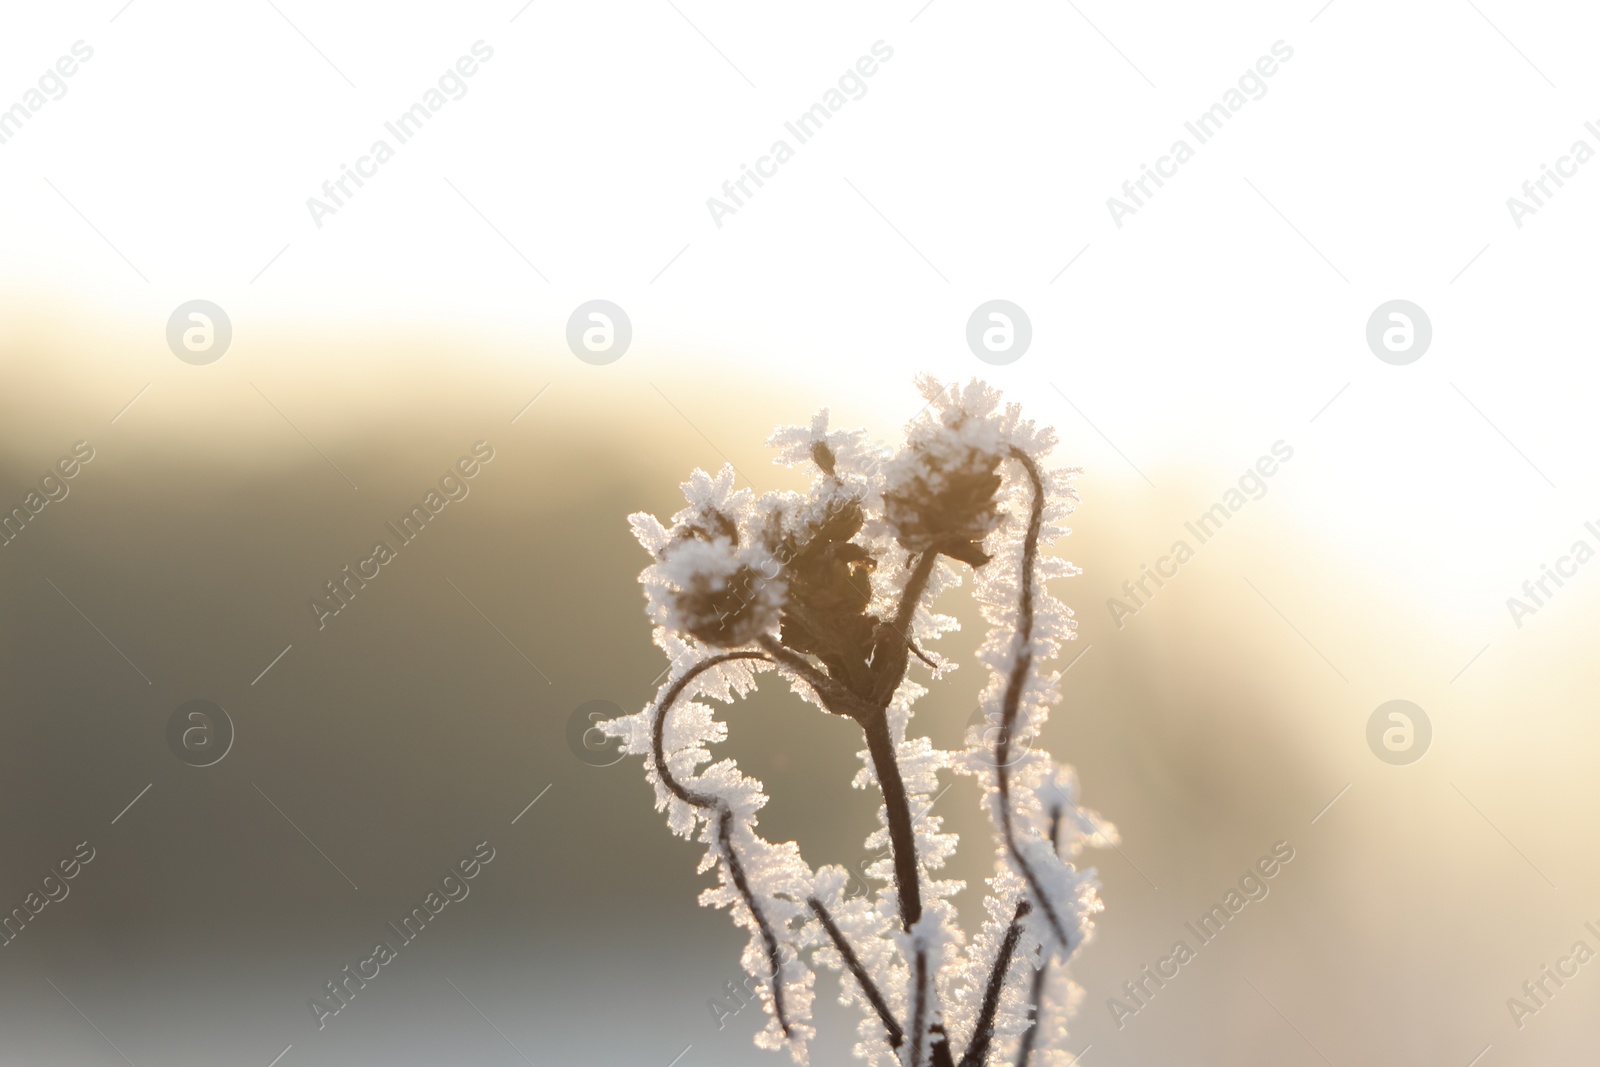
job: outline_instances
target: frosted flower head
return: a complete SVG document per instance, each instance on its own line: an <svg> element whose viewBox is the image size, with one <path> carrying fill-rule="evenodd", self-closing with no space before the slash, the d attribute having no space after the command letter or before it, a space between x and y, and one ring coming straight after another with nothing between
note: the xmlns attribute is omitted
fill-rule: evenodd
<svg viewBox="0 0 1600 1067"><path fill-rule="evenodd" d="M944 432L931 434L906 449L889 465L883 494L886 519L901 546L913 553L936 551L976 567L989 561L981 542L1000 523L997 496L1002 480L998 470L1003 457L1000 452L967 439L962 422Z"/></svg>
<svg viewBox="0 0 1600 1067"><path fill-rule="evenodd" d="M786 1050L804 1067L815 1032L813 962L841 971L843 1000L860 1008L855 1055L876 1067L1013 1062L1018 1046L1033 1049L1032 1067L1064 1057L1070 985L1062 965L1085 940L1100 909L1093 874L1070 863L1085 845L1116 842L1114 827L1078 805L1077 780L1037 745L1060 676L1042 667L1071 635L1072 615L1046 588L1047 581L1077 572L1040 548L1068 532L1059 522L1074 502L1068 473L1042 466L1056 440L982 382L948 386L928 377L919 383L928 402L894 454L859 433L829 430L827 412L772 436L780 461L812 475L804 492L735 492L731 466L712 476L697 470L683 486L688 504L665 525L648 514L632 515L634 531L653 559L641 577L672 675L645 709L601 726L639 756L672 831L706 845L700 869L718 872L700 902L725 909L749 935L741 960L768 1018L755 1043ZM873 893L844 894L849 872L839 867L811 870L792 841L774 845L756 831L756 813L768 799L760 783L709 749L728 734L704 700L732 702L753 692L759 671L780 671L800 697L861 727L866 743L853 786L879 790L883 800L861 874L879 885ZM994 729L970 732L964 751L947 752L908 732L914 701L926 691L907 675L919 661L938 678L948 667L922 650L955 622L931 611L932 601L962 583L956 560L972 565L974 597L990 629L976 657L990 675L980 699ZM959 926L951 898L965 883L939 877L957 844L935 813L942 771L977 777L993 832L995 869L972 937ZM718 1021L737 1010L712 1001Z"/></svg>
<svg viewBox="0 0 1600 1067"><path fill-rule="evenodd" d="M946 385L927 375L917 381L929 404L908 429L906 447L886 466L882 491L884 520L901 546L914 554L932 550L979 568L991 558L982 546L985 539L1002 524L1003 516L1000 504L1002 463L1020 450L1038 460L1051 447L1053 435L1021 420L1017 405L1001 406L999 393L980 381Z"/></svg>
<svg viewBox="0 0 1600 1067"><path fill-rule="evenodd" d="M860 500L853 496L839 495L818 500L796 498L773 502L763 529L764 546L780 564L786 591L781 633L783 642L797 651L822 657L865 656L870 647L876 621L868 612L872 594L872 575L878 564L867 548L853 540L861 532L866 518Z"/></svg>
<svg viewBox="0 0 1600 1067"><path fill-rule="evenodd" d="M658 568L659 577L667 587L665 616L661 621L669 628L684 632L715 648L733 648L751 644L760 636L775 629L783 601L784 584L777 577L776 563L760 551L737 549L727 537L704 540L692 536L667 545Z"/></svg>
<svg viewBox="0 0 1600 1067"><path fill-rule="evenodd" d="M635 536L659 563L668 547L684 541L695 540L706 542L723 539L737 547L741 542L741 528L748 520L751 513L751 490L734 490L735 471L726 463L714 477L697 468L681 486L688 505L672 516L670 526L664 525L651 514L640 512L629 517Z"/></svg>
<svg viewBox="0 0 1600 1067"><path fill-rule="evenodd" d="M864 480L872 477L882 463L883 454L880 448L871 442L864 431L829 431L830 412L825 407L814 416L809 426L787 426L778 428L767 441L768 445L779 450L776 462L790 467L812 462L828 478L842 480Z"/></svg>

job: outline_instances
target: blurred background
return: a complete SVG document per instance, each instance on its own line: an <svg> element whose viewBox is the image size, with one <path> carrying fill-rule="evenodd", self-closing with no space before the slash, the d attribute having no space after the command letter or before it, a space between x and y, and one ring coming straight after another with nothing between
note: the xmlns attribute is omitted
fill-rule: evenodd
<svg viewBox="0 0 1600 1067"><path fill-rule="evenodd" d="M757 491L799 485L762 444L771 429L831 407L834 423L893 440L922 406L912 376L985 377L1062 436L1057 461L1085 468L1073 537L1055 547L1085 572L1054 587L1080 624L1044 746L1079 769L1085 803L1118 825L1121 847L1090 852L1107 908L1072 971L1085 992L1071 1043L1085 1065L1575 1063L1595 1046L1600 970L1523 990L1600 928L1593 639L1600 586L1574 543L1600 550L1600 497L1587 439L1597 388L1587 307L1597 197L1581 167L1516 226L1505 201L1585 139L1593 14L1570 5L1168 5L1139 15L1109 6L828 5L758 10L708 3L251 6L116 1L5 14L0 107L22 106L0 145L0 508L30 515L0 550L0 906L38 911L0 951L0 1059L27 1064L759 1064L757 1007L728 1016L742 935L696 901L698 848L668 834L638 765L581 742L594 701L636 711L666 664L649 641L627 513L676 511L687 472L728 463ZM858 738L773 684L727 712L730 754L768 784L767 837L799 840L809 861L860 864L876 800L849 788ZM1121 1026L1108 1006L1280 841L1295 855L1215 941ZM308 1005L484 841L494 859L322 1030ZM1293 57L1120 228L1105 205L1282 40ZM494 458L321 629L311 606L481 441ZM894 53L734 214L713 218L707 203L879 43ZM955 746L975 707L979 621L959 590L939 605L965 623L936 650L966 666L919 703L913 729ZM971 920L991 853L971 781L956 778L937 809L962 836L960 902ZM1023 309L1032 340L1000 366L968 347L968 318L993 298ZM1432 340L1402 366L1368 347L1368 319L1392 299L1423 309ZM627 317L628 341L600 354L569 342L569 319L599 298ZM176 708L210 700L220 759L183 759L168 738ZM815 1064L847 1063L855 1023L822 977ZM396 151L329 216L305 206L381 138ZM1273 454L1278 464L1204 544L1187 528ZM1372 741L1375 712L1400 699L1418 731L1400 751ZM1195 552L1151 597L1124 591L1182 540ZM441 105L404 145L385 127L434 89ZM1547 567L1567 569L1527 614L1508 608ZM210 341L182 344L194 300L209 301ZM44 881L83 841L94 855L69 882Z"/></svg>

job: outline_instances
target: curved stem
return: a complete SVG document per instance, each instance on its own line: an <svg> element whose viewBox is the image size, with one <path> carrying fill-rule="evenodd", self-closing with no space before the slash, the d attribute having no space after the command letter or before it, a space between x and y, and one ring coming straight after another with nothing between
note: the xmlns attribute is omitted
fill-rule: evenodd
<svg viewBox="0 0 1600 1067"><path fill-rule="evenodd" d="M810 683L829 710L854 718L862 727L883 797L903 928L909 931L922 915L914 826L907 793L898 765L884 704L875 706L864 701L812 666L803 658L768 635L761 638L761 645L777 660ZM818 900L808 901L885 1025L893 1048L902 1046L905 1030L894 1018L853 951ZM926 951L918 949L912 965L916 975L910 1063L919 1067L926 1028L928 981ZM935 558L931 553L920 559L905 593L912 606L925 588ZM903 677L905 666L903 645L896 679ZM909 617L910 609L902 608L901 614Z"/></svg>
<svg viewBox="0 0 1600 1067"><path fill-rule="evenodd" d="M782 644L768 633L757 640L774 660L787 667L804 680L818 694L828 711L858 720L869 710L868 706L848 690L793 650Z"/></svg>
<svg viewBox="0 0 1600 1067"><path fill-rule="evenodd" d="M914 824L888 721L887 707L905 674L912 641L905 632L927 587L939 554L931 550L918 556L893 618L880 623L871 668L870 696L864 698L767 634L759 639L764 651L744 650L717 654L687 670L665 693L653 726L653 756L658 777L673 795L697 808L718 810L717 837L730 877L756 923L768 953L775 1013L786 1035L791 1033L782 1002L778 945L774 931L755 900L732 840L732 812L719 797L691 790L676 779L667 766L664 747L665 723L672 706L695 677L719 665L736 660L761 660L783 665L811 686L828 710L853 718L862 726L885 805L902 926L908 933L923 915ZM888 1029L892 1047L900 1047L905 1031L895 1020L854 953L818 901L809 901ZM926 1033L929 983L926 951L918 948L912 965L916 976L911 1067L919 1067ZM941 1044L942 1060L949 1058L947 1045ZM890 640L886 628L899 638Z"/></svg>
<svg viewBox="0 0 1600 1067"><path fill-rule="evenodd" d="M1025 452L1013 445L1010 455L1022 464L1031 484L1032 498L1028 528L1024 539L1016 636L1016 653L1003 697L1001 729L995 747L996 776L1001 810L1002 831L1008 853L1028 884L1055 935L1069 952L1074 946L1063 922L1048 898L1036 873L1017 845L1010 795L1009 748L1020 706L1022 692L1033 663L1031 643L1034 623L1034 577L1044 505L1044 487L1038 467Z"/></svg>
<svg viewBox="0 0 1600 1067"><path fill-rule="evenodd" d="M676 780L667 766L664 750L664 735L666 719L674 703L693 680L710 669L735 660L768 659L765 653L753 651L736 651L716 655L697 663L675 681L660 701L660 707L652 727L652 750L655 768L663 784L678 798L696 807L705 808L716 806L719 802L717 798L708 794L693 793Z"/></svg>
<svg viewBox="0 0 1600 1067"><path fill-rule="evenodd" d="M698 808L717 810L716 831L719 850L737 891L756 923L767 953L774 1014L786 1037L792 1037L791 1025L785 1009L781 976L781 960L776 934L754 895L732 838L733 810L718 797L689 790L673 777L667 765L664 747L665 722L672 706L693 679L708 670L727 662L746 659L768 660L764 653L752 651L719 654L697 664L674 682L662 699L653 727L652 749L656 770L664 785L678 798Z"/></svg>

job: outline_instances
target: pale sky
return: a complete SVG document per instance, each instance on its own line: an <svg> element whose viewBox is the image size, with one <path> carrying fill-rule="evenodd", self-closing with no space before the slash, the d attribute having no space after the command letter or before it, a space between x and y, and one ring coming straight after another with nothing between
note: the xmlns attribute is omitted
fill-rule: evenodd
<svg viewBox="0 0 1600 1067"><path fill-rule="evenodd" d="M0 44L0 103L19 102L81 40L93 53L0 149L7 236L0 257L12 327L68 338L93 322L94 388L122 397L147 382L204 380L164 351L164 322L177 304L200 297L221 304L234 324L233 350L212 370L267 380L297 358L387 388L510 372L556 390L626 382L631 396L762 398L798 421L821 402L886 433L919 406L908 382L916 371L989 377L1057 426L1094 479L1128 481L1166 524L1203 505L1280 438L1300 451L1270 500L1283 522L1392 577L1407 597L1488 613L1600 513L1584 437L1596 391L1594 372L1570 339L1585 336L1590 268L1582 242L1597 206L1585 167L1518 228L1505 201L1588 133L1579 101L1592 70L1570 12L1561 33L1520 12L1491 25L1471 8L1395 10L1383 36L1362 20L1262 3L1165 13L1185 31L1150 36L1132 12L1039 5L981 13L966 4L812 6L799 13L721 5L507 3L391 8L112 2L18 10ZM617 302L633 323L630 351L605 368L581 364L564 347L567 316L591 298ZM981 364L965 345L967 316L991 298L1018 303L1032 320L1031 348L1007 367ZM1392 298L1416 302L1433 322L1430 351L1406 367L1380 362L1364 343L1368 315ZM382 139L395 151L319 228L305 203ZM1106 204L1182 138L1195 152L1119 228ZM1277 49L1271 78L1203 145L1186 128ZM720 227L705 203L782 141L793 151ZM439 110L403 145L384 127L442 85ZM784 126L841 87L838 110L803 144Z"/></svg>

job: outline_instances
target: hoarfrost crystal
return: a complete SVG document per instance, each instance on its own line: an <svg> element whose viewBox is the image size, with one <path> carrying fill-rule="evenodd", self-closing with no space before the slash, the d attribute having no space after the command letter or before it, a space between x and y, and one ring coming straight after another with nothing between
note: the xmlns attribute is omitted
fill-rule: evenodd
<svg viewBox="0 0 1600 1067"><path fill-rule="evenodd" d="M808 1064L816 964L840 974L841 1001L861 1010L855 1054L874 1067L1023 1067L1065 1062L1066 1021L1080 996L1064 965L1090 934L1099 903L1094 874L1073 864L1084 846L1115 843L1115 828L1079 806L1076 776L1037 746L1060 676L1045 666L1074 635L1073 615L1044 585L1079 572L1041 549L1066 533L1076 471L1043 466L1056 440L982 382L949 386L926 377L917 382L928 402L896 453L873 444L864 433L829 430L828 412L772 435L779 462L816 472L807 493L736 491L731 465L712 476L697 469L683 486L687 505L666 524L642 512L629 518L652 562L641 574L656 642L670 658L669 678L647 708L600 726L639 757L671 830L706 846L700 870L716 872L700 903L725 908L750 937L741 956L767 1014L756 1043ZM860 725L865 743L854 786L880 792L879 827L865 844L884 853L866 872L879 884L870 896L848 896L842 866L809 867L795 842L772 843L757 832L765 789L709 747L727 736L709 701L731 703L752 691L758 671L779 671L803 699ZM989 631L978 656L989 672L982 698L987 728L973 727L962 751L940 751L927 737L909 735L913 702L927 690L907 675L913 664L936 680L952 668L923 647L956 624L928 606L968 573ZM942 772L972 777L993 830L994 870L970 941L959 924L953 900L964 884L938 877L958 843L932 811Z"/></svg>

